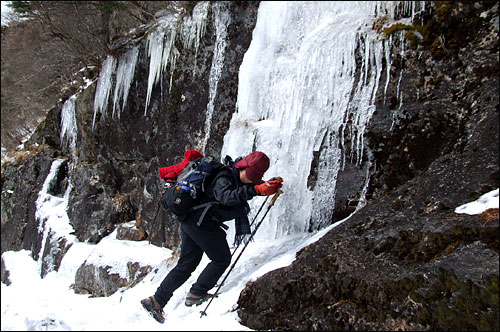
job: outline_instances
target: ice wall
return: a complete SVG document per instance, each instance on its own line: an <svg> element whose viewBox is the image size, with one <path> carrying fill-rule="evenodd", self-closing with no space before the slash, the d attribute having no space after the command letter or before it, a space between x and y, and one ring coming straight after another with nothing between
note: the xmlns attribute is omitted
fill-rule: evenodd
<svg viewBox="0 0 500 332"><path fill-rule="evenodd" d="M390 40L380 40L371 28L374 19L379 15L388 15L388 19L393 19L398 2L267 2L261 2L251 44L240 68L237 110L234 114L224 141L222 156L229 155L235 158L257 150L265 152L271 158L271 165L264 177L282 176L285 181L283 189L284 193L269 214L269 220L262 225L257 238L274 238L283 235L307 231L311 227L316 229L330 222L333 211L336 179L344 158L349 158L355 163L360 163L363 156L363 136L364 130L375 109L374 100L383 68L382 62L384 57L389 65ZM315 154L319 160L317 182L310 188L307 184ZM342 156L340 147L347 135L351 135L353 155ZM414 16L413 2L406 2L400 8ZM341 131L349 118L351 130L348 134ZM254 212L264 199L255 199L252 202ZM360 65L356 65L356 55L361 60Z"/></svg>

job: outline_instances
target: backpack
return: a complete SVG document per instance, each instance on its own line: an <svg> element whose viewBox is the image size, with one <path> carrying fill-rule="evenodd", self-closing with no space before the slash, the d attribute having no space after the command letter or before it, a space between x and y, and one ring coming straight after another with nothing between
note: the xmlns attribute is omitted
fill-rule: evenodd
<svg viewBox="0 0 500 332"><path fill-rule="evenodd" d="M212 206L217 203L213 201L211 202L201 203L201 199L204 194L205 188L218 172L221 168L226 167L221 163L216 161L211 157L200 157L190 162L179 175L175 181L167 182L167 187L161 198L160 202L163 209L169 211L175 215L181 220L187 215L192 212L199 209L204 209L200 218L197 224L199 226L208 210Z"/></svg>

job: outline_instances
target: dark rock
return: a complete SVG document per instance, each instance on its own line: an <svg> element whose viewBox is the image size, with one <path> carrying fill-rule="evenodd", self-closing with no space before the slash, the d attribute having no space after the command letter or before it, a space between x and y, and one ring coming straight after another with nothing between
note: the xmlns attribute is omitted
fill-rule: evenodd
<svg viewBox="0 0 500 332"><path fill-rule="evenodd" d="M7 270L4 263L3 256L0 261L1 261L1 282L7 285L8 287L11 283L11 282L9 278L10 275L10 271Z"/></svg>
<svg viewBox="0 0 500 332"><path fill-rule="evenodd" d="M97 266L84 262L77 271L75 277L75 283L71 286L77 294L90 294L94 297L98 297L109 296L115 293L119 289L125 287L131 287L141 281L153 268L150 266L141 266L139 262L127 262L128 276L120 276L120 274L111 272L112 268L111 266Z"/></svg>
<svg viewBox="0 0 500 332"><path fill-rule="evenodd" d="M119 225L117 229L117 239L120 240L141 241L146 239L147 235L145 231L137 227L136 228L135 222L130 222L128 223L124 223Z"/></svg>
<svg viewBox="0 0 500 332"><path fill-rule="evenodd" d="M393 45L393 66L387 97L379 87L377 108L365 135L376 166L375 171L371 170L366 206L315 243L301 250L291 265L268 273L255 281L247 284L238 301L238 314L243 324L253 329L264 330L499 330L498 278L499 272L498 254L499 250L498 215L486 217L457 214L454 209L498 187L499 150L498 29L488 24L492 17L498 18L498 8L488 11L493 4L477 4L450 3L425 17L426 27L441 32L445 36L448 53L437 47L436 40L424 40L418 49L406 51L404 58L398 51L397 44ZM348 212L349 198L354 199L359 184L355 181L351 187L344 185L337 194L336 218L343 218ZM350 173L359 178L360 169L350 165L339 176L345 185L351 178ZM400 88L405 100L400 108L395 84L401 69L404 73Z"/></svg>
<svg viewBox="0 0 500 332"><path fill-rule="evenodd" d="M158 203L164 186L157 172L158 168L181 162L186 148L197 148L201 138L205 135L205 115L209 97L209 78L216 38L213 11L209 10L205 35L201 38L196 60L192 49L185 49L181 40L177 40L175 46L179 53L171 85L167 74L153 89L149 106L145 114L145 106L149 68L145 37L152 25L138 27L123 39L115 39L110 47L114 56L118 57L133 45L140 45L138 60L125 109L119 109L120 116L112 116L114 85L105 114L96 114L94 123L94 98L97 82L80 91L75 102L77 129L77 149L73 152L60 145L62 100L50 111L25 146L27 151L20 151L18 162L2 165L2 251L26 249L31 250L35 259L51 250L41 247L42 241L35 218L35 201L54 159L63 155L69 162L50 192L60 195L67 188L69 176L72 187L67 213L79 241L97 243L120 224L134 220L141 220L141 227L151 243L175 249L180 243L178 221L160 211ZM238 71L244 54L250 43L259 2L225 2L220 4L229 11L231 22L228 28L224 63L218 85L211 128L211 137L206 152L217 157L222 146L222 137L227 128L236 103ZM44 272L57 268L67 247L54 239L60 251L53 265L47 266ZM94 76L89 68L86 78Z"/></svg>

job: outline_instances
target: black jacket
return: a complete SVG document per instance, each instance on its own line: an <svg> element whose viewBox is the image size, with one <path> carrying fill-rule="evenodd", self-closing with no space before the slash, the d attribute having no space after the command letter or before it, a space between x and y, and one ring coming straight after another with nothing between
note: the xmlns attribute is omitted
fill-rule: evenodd
<svg viewBox="0 0 500 332"><path fill-rule="evenodd" d="M208 181L208 185L205 187L204 192L203 202L217 202L210 208L208 215L215 221L222 222L235 219L238 214L244 211L248 214L249 209L247 201L258 195L257 194L253 184L246 184L242 183L239 177L239 170L231 166L224 166L216 173L212 181ZM195 213L199 216L202 213Z"/></svg>
<svg viewBox="0 0 500 332"><path fill-rule="evenodd" d="M203 190L203 194L195 205L194 210L182 218L181 221L193 221L200 225L216 224L235 219L242 220L242 218L248 220L247 216L250 209L247 201L258 195L257 194L253 184L245 184L241 182L239 175L239 170L234 167L234 162L230 159L225 161L225 164L219 163L218 169L208 178L204 180ZM207 213L201 205L212 202L211 203ZM202 221L201 219L202 213L206 213Z"/></svg>

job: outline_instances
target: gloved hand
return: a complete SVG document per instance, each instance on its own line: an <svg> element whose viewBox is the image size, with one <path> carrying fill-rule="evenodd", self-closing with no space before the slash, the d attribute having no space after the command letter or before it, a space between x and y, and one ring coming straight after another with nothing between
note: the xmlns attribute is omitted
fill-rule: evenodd
<svg viewBox="0 0 500 332"><path fill-rule="evenodd" d="M267 196L275 194L282 186L283 179L281 177L277 177L269 180L259 185L255 185L254 187L257 193L257 194L262 195L267 195Z"/></svg>

